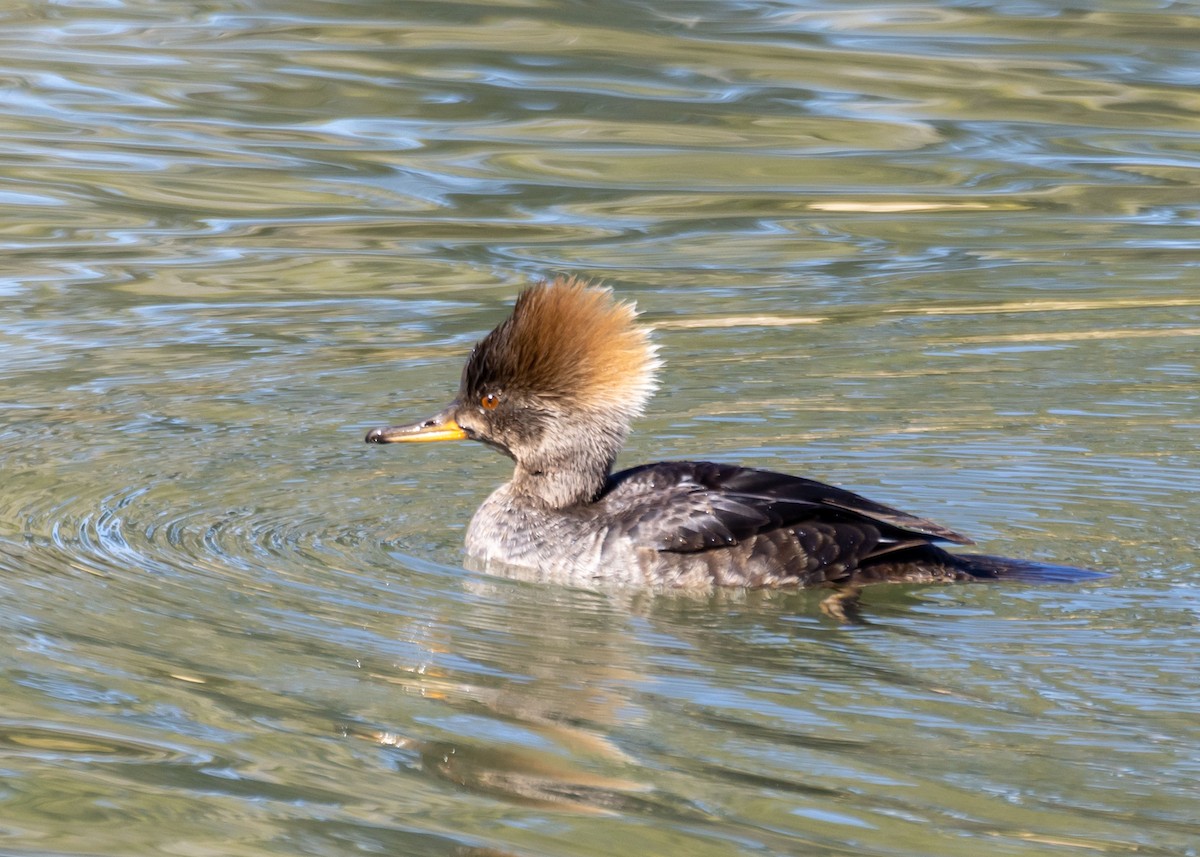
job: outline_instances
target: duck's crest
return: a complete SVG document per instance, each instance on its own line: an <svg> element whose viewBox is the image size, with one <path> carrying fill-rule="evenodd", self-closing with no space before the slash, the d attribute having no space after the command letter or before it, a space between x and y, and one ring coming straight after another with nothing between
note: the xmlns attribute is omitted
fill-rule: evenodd
<svg viewBox="0 0 1200 857"><path fill-rule="evenodd" d="M518 297L512 314L476 346L464 371L463 386L473 394L494 391L516 391L548 400L559 400L585 410L606 410L630 419L639 414L656 387L655 375L661 364L647 327L637 324L634 304L616 300L610 288L597 286L579 277L560 277L528 287Z"/></svg>

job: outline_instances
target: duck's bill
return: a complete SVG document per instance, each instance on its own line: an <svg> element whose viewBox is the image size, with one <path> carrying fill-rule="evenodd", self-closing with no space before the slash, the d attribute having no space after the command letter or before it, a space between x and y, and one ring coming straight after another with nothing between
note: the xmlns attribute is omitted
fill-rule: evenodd
<svg viewBox="0 0 1200 857"><path fill-rule="evenodd" d="M468 439L468 435L457 423L448 410L421 422L412 424L372 429L365 438L366 443L426 442Z"/></svg>

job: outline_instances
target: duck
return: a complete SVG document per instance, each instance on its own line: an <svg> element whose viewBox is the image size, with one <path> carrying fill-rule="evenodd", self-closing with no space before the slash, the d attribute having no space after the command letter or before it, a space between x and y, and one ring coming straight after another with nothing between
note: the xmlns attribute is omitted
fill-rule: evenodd
<svg viewBox="0 0 1200 857"><path fill-rule="evenodd" d="M464 542L473 566L497 573L587 588L629 588L694 592L828 588L833 592L819 604L823 612L838 620L850 619L864 586L881 583L954 583L1005 580L1039 583L1074 583L1107 575L1087 569L947 549L974 544L972 540L942 525L820 481L769 470L707 461L661 461L614 472L614 466L632 425L656 390L661 361L649 328L639 322L634 304L616 298L611 289L577 276L557 276L521 291L509 316L475 345L465 362L456 398L438 413L414 423L372 429L364 439L371 444L471 440L492 448L514 461L512 477L489 495L471 518Z"/></svg>

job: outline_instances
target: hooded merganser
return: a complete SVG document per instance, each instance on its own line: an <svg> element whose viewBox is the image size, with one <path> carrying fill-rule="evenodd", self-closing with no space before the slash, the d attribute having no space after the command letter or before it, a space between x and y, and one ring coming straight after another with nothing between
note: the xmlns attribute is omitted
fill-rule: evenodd
<svg viewBox="0 0 1200 857"><path fill-rule="evenodd" d="M636 324L633 305L616 301L610 291L574 277L558 278L522 291L511 315L474 347L464 369L457 398L439 414L415 424L374 429L365 437L368 444L468 439L489 445L515 460L514 477L490 495L473 517L465 537L468 554L484 566L575 585L626 584L668 589L833 587L838 591L821 606L828 613L842 618L863 584L882 582L948 582L1003 578L1047 582L1071 582L1104 575L1079 569L983 555L949 553L936 543L972 544L970 539L935 523L810 479L726 464L684 461L655 463L610 473L631 425L653 392L659 362L647 329Z"/></svg>

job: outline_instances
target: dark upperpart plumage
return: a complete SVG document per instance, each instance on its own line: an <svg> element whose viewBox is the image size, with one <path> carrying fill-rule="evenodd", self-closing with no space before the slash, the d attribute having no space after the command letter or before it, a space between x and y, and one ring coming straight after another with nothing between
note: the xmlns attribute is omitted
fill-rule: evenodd
<svg viewBox="0 0 1200 857"><path fill-rule="evenodd" d="M617 583L679 589L834 586L848 597L864 584L879 582L944 582L1007 578L1026 581L1074 582L1104 575L1080 569L982 555L950 553L940 543L971 544L971 540L939 525L820 482L773 472L706 462L663 462L610 473L632 421L653 392L659 361L646 329L636 324L633 306L614 300L610 291L574 278L561 278L529 288L520 295L512 314L474 348L465 367L457 399L436 416L412 425L375 429L365 439L371 443L456 439L475 439L506 453L516 462L512 480L495 491L476 512L467 533L467 552L478 562L505 572L587 586ZM826 604L830 613L841 615L840 601Z"/></svg>

